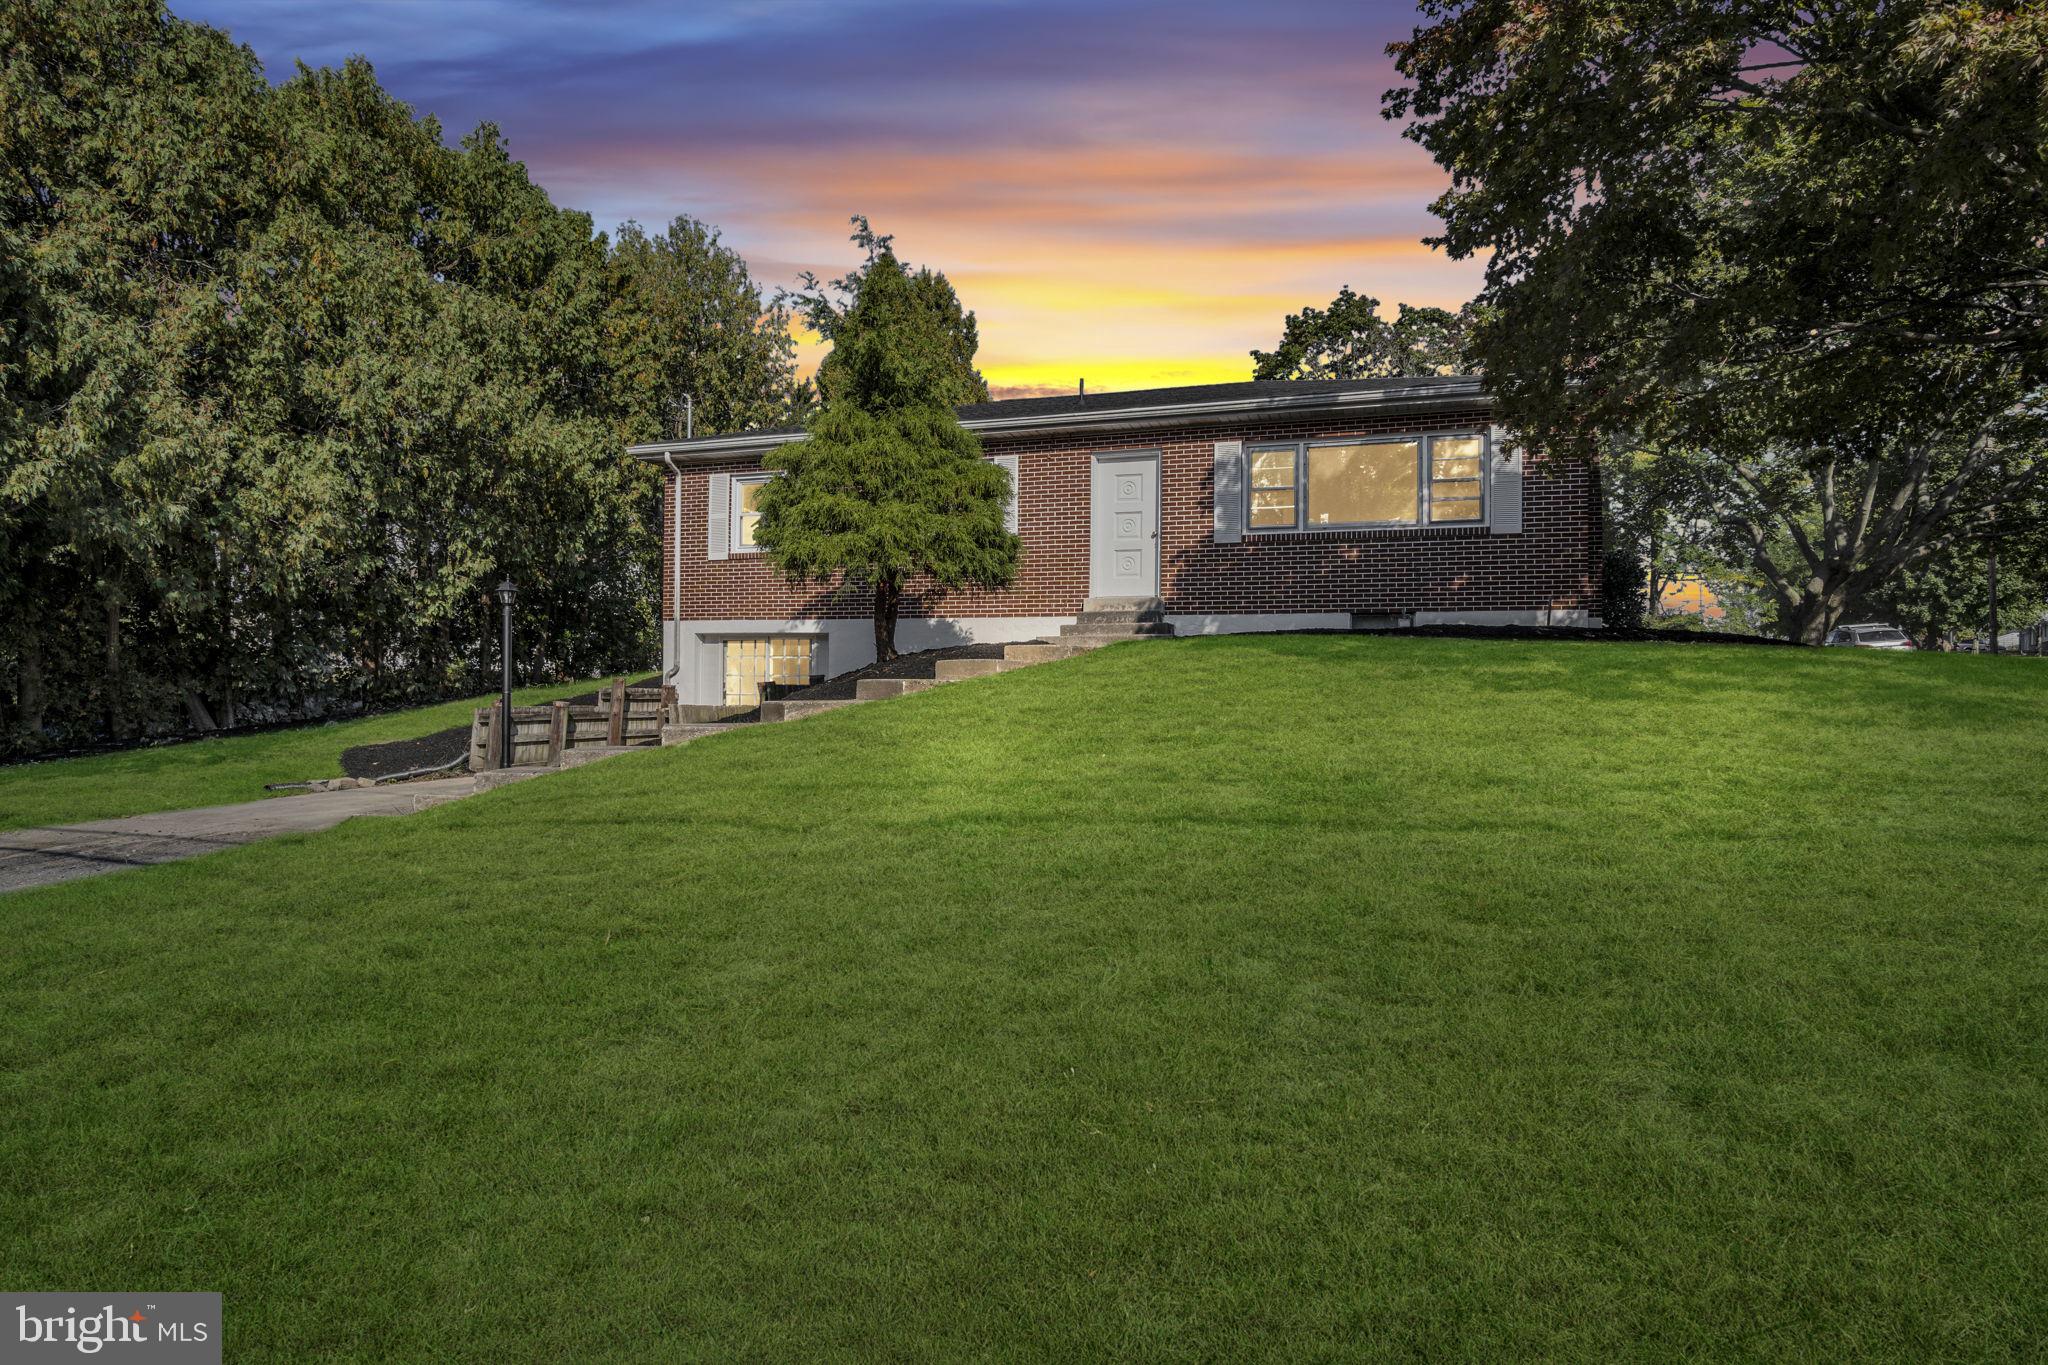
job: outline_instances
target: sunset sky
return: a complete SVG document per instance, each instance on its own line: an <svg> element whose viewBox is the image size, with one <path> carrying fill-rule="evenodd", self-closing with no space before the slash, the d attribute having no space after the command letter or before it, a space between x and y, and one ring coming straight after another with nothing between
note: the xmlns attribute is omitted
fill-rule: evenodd
<svg viewBox="0 0 2048 1365"><path fill-rule="evenodd" d="M601 230L633 218L654 230L684 212L719 226L766 286L792 285L801 269L836 275L857 259L845 236L849 214L866 212L908 261L944 269L981 322L981 367L1000 396L1071 389L1080 376L1102 391L1249 377L1248 348L1273 345L1286 312L1327 301L1346 283L1383 301L1455 306L1478 288L1480 265L1447 260L1419 242L1435 226L1426 206L1447 184L1431 160L1379 116L1379 94L1394 78L1383 48L1414 25L1413 5L1380 0L1093 2L1062 0L670 0L416 0L172 0L179 16L223 27L255 50L273 80L358 53L370 58L386 87L456 135L491 119L557 203L590 212Z"/></svg>

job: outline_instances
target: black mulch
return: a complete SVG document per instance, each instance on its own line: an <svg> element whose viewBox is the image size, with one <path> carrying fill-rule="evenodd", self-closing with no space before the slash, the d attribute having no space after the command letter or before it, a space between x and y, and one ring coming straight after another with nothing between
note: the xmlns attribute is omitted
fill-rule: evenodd
<svg viewBox="0 0 2048 1365"><path fill-rule="evenodd" d="M471 730L469 725L460 725L421 737L352 747L343 751L340 761L345 775L351 777L382 777L452 764L467 754ZM598 693L594 690L567 700L576 705L591 705L597 703ZM660 682L658 676L628 682L630 686L651 686Z"/></svg>
<svg viewBox="0 0 2048 1365"><path fill-rule="evenodd" d="M470 726L456 726L426 736L372 745L355 746L343 751L340 761L344 774L351 777L381 777L451 764L466 755L470 737Z"/></svg>

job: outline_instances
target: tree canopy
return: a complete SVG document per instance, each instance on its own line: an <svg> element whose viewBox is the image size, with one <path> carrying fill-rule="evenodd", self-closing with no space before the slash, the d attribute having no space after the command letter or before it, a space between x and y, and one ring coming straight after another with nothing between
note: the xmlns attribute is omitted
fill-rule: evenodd
<svg viewBox="0 0 2048 1365"><path fill-rule="evenodd" d="M965 310L948 278L926 266L910 273L894 256L892 236L875 233L866 216L855 215L850 239L864 252L863 264L827 284L808 271L801 278L806 288L789 299L809 328L833 346L818 371L817 386L825 401L840 396L872 409L903 403L931 403L949 407L988 401L990 389L973 362L979 343L975 314ZM903 277L874 292L866 289L869 273L885 262L884 270Z"/></svg>
<svg viewBox="0 0 2048 1365"><path fill-rule="evenodd" d="M742 256L722 243L719 229L681 215L663 233L647 234L636 222L622 225L613 238L609 260L611 297L607 343L615 388L614 400L635 440L654 440L670 432L681 395L690 395L695 430L707 435L777 425L798 414L806 400L797 378L790 309L784 302L767 300Z"/></svg>
<svg viewBox="0 0 2048 1365"><path fill-rule="evenodd" d="M676 391L690 388L712 425L754 422L790 396L788 324L705 227L680 218L664 239L628 228L614 249L585 216L552 205L488 123L449 146L438 123L392 99L361 60L268 85L253 55L216 29L175 19L155 0L19 0L0 9L0 161L10 172L0 219L0 747L29 748L194 724L205 728L476 689L496 663L491 583L518 579L523 674L580 675L638 664L650 647L658 556L653 475L622 457L625 440L656 436Z"/></svg>
<svg viewBox="0 0 2048 1365"><path fill-rule="evenodd" d="M877 658L894 657L896 622L906 589L920 578L940 589L1007 584L1016 573L1022 544L1004 525L1005 503L1013 492L1007 471L982 457L980 443L956 420L956 406L987 398L986 386L972 364L977 345L973 315L965 311L944 275L924 267L912 273L896 257L891 243L858 218L853 240L868 253L862 267L825 289L812 277L803 312L833 345L818 374L824 407L811 418L806 439L779 447L763 463L780 473L761 493L757 539L780 570L803 582L846 578L871 592Z"/></svg>
<svg viewBox="0 0 2048 1365"><path fill-rule="evenodd" d="M1400 305L1392 322L1380 316L1378 299L1356 293L1346 284L1327 309L1308 307L1286 318L1282 337L1273 352L1251 351L1254 379L1350 379L1437 375L1461 372L1472 320L1470 305L1455 313L1441 308Z"/></svg>
<svg viewBox="0 0 2048 1365"><path fill-rule="evenodd" d="M2048 8L1857 0L1818 7L1788 3L1675 7L1646 0L1535 7L1494 0L1424 0L1426 24L1392 50L1407 83L1385 105L1455 178L1436 206L1453 256L1490 252L1472 345L1510 423L1553 452L1593 455L1611 441L1714 463L1722 513L1740 531L1794 634L1818 639L1854 596L1975 534L2002 499L2024 496L2044 477L2039 397L2048 361Z"/></svg>

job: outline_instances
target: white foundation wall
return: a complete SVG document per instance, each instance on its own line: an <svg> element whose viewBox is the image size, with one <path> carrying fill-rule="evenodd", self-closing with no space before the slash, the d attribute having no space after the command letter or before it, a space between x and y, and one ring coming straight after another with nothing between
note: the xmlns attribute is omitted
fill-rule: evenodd
<svg viewBox="0 0 2048 1365"><path fill-rule="evenodd" d="M1483 611L1449 612L1415 611L1412 624L1419 626L1434 625L1460 625L1575 627L1593 629L1604 628L1600 618L1583 609L1556 608L1522 611Z"/></svg>
<svg viewBox="0 0 2048 1365"><path fill-rule="evenodd" d="M1353 623L1349 613L1264 613L1260 614L1214 614L1210 615L1168 614L1166 618L1180 636L1313 630L1348 630Z"/></svg>
<svg viewBox="0 0 2048 1365"><path fill-rule="evenodd" d="M662 670L664 681L676 686L680 704L718 705L724 701L723 643L729 638L792 635L809 636L814 642L814 670L828 679L875 662L872 620L863 619L747 619L664 622ZM1076 619L1069 617L900 618L896 634L897 649L906 653L966 644L1022 642L1057 636L1062 626Z"/></svg>
<svg viewBox="0 0 2048 1365"><path fill-rule="evenodd" d="M723 642L732 637L804 635L814 639L814 669L828 678L870 665L875 659L872 621L864 619L742 619L663 622L663 680L676 686L681 704L719 705L724 701ZM967 644L1008 643L1058 638L1061 627L1077 619L1066 617L902 618L897 625L897 648L906 653ZM1168 614L1166 618L1181 636L1314 630L1350 630L1355 623L1349 613L1272 613L1264 614ZM1527 611L1415 612L1410 623L1420 626L1444 624L1601 627L1600 618L1582 610L1559 609Z"/></svg>

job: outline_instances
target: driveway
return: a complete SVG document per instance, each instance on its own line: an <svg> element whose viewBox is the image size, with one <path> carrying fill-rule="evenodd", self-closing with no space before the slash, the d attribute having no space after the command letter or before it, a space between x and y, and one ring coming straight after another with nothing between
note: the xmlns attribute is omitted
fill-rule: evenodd
<svg viewBox="0 0 2048 1365"><path fill-rule="evenodd" d="M0 833L0 892L50 884L138 866L190 858L277 835L323 831L354 816L407 814L475 792L474 779L462 777L320 793L52 827L38 827Z"/></svg>

